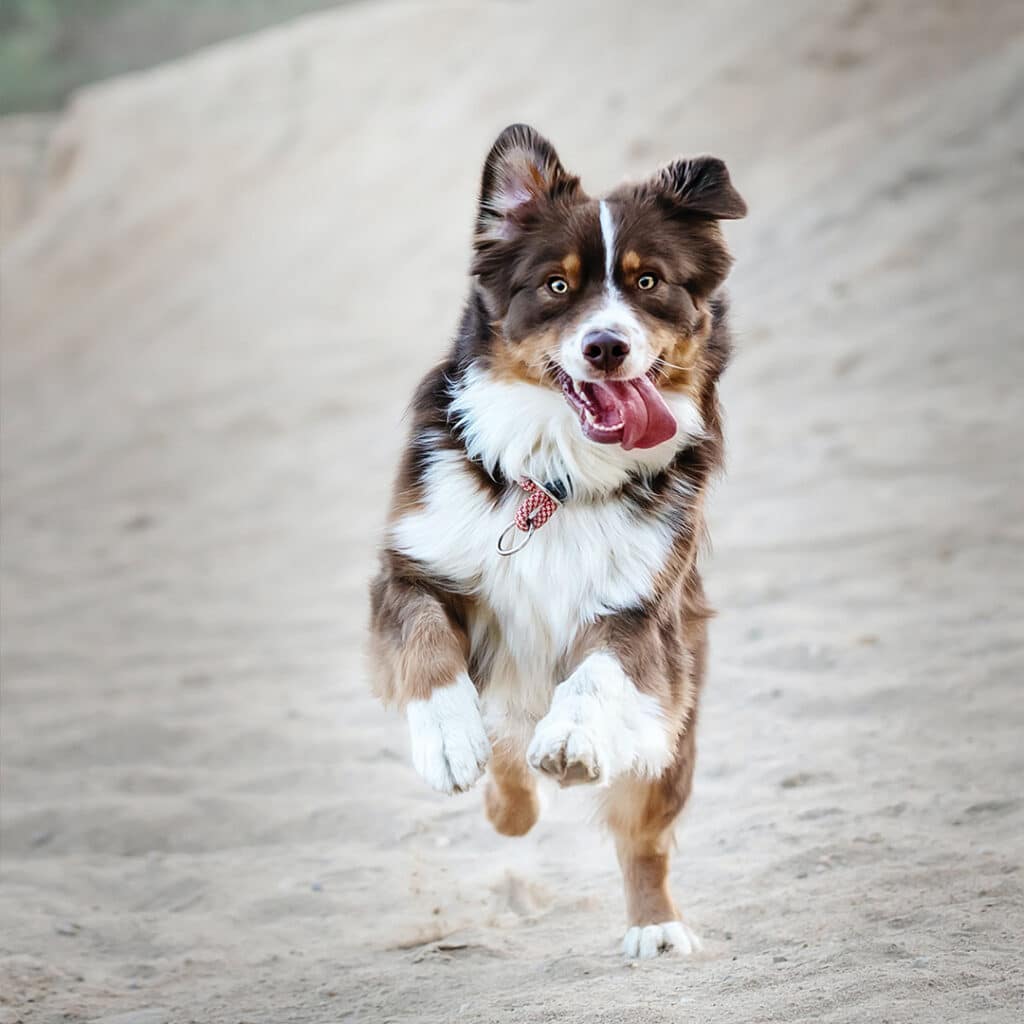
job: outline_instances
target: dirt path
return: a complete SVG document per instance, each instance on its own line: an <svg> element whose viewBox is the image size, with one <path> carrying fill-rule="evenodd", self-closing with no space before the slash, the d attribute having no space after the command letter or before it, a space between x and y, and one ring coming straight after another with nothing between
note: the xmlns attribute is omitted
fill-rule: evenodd
<svg viewBox="0 0 1024 1024"><path fill-rule="evenodd" d="M984 19L954 5L735 3L589 16L582 5L366 5L312 19L84 94L57 133L53 192L2 253L2 884L0 888L0 1021L245 1022L827 1022L1018 1021L1024 1008L1021 700L1024 497L1020 240L1024 235L1024 23L1017 3L988 3ZM586 797L556 794L529 838L503 841L482 820L479 791L452 801L432 795L410 770L403 724L368 698L361 659L365 590L409 388L446 345L461 298L478 165L494 133L516 118L535 122L595 189L680 153L710 151L726 157L753 215L729 230L739 261L732 288L741 344L726 386L731 468L716 497L709 579L718 617L695 797L682 828L673 887L709 945L701 958L628 966L616 954L623 913L613 849L588 826Z"/></svg>

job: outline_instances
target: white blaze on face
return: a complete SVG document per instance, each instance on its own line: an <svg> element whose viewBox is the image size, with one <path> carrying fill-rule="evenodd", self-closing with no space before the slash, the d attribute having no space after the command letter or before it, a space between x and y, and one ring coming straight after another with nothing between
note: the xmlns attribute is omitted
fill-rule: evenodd
<svg viewBox="0 0 1024 1024"><path fill-rule="evenodd" d="M583 356L583 339L593 331L609 331L623 337L630 346L630 352L619 375L623 380L643 376L653 363L654 354L651 350L645 331L634 311L615 284L616 254L616 229L612 207L606 200L599 203L599 216L605 259L605 284L600 303L562 342L560 352L560 364L570 376L577 380L597 380Z"/></svg>
<svg viewBox="0 0 1024 1024"><path fill-rule="evenodd" d="M606 291L612 298L618 294L614 282L615 260L615 227L611 209L606 201L600 201L599 205L601 229L605 255L605 279Z"/></svg>

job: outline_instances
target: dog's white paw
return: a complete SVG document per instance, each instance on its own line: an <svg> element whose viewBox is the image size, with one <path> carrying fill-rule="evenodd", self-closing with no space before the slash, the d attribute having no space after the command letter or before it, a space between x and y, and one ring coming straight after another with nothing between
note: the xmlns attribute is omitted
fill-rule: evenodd
<svg viewBox="0 0 1024 1024"><path fill-rule="evenodd" d="M672 751L661 707L653 697L639 692L614 656L606 652L596 652L585 659L566 681L556 688L549 712L537 725L526 756L532 767L555 778L562 786L590 782L608 783L615 777L630 772L651 777L659 775L671 760Z"/></svg>
<svg viewBox="0 0 1024 1024"><path fill-rule="evenodd" d="M527 760L535 770L545 773L564 786L599 781L608 764L608 745L593 724L576 722L552 711L539 722L527 752Z"/></svg>
<svg viewBox="0 0 1024 1024"><path fill-rule="evenodd" d="M409 702L406 710L410 733L413 765L420 776L437 791L449 794L466 791L481 777L489 760L491 749L480 711L478 694L468 675L462 673L453 684L435 689L429 699Z"/></svg>
<svg viewBox="0 0 1024 1024"><path fill-rule="evenodd" d="M625 935L622 946L623 954L629 958L650 959L664 952L680 955L687 955L698 952L702 949L702 943L698 935L681 921L671 921L666 923L631 927Z"/></svg>

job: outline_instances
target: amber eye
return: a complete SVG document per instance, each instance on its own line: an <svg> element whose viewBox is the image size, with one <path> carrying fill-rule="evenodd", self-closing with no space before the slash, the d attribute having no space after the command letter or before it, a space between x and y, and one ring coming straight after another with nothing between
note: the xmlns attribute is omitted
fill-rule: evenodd
<svg viewBox="0 0 1024 1024"><path fill-rule="evenodd" d="M568 282L563 277L557 276L553 276L548 279L547 284L548 289L553 293L557 295L565 295L569 290Z"/></svg>
<svg viewBox="0 0 1024 1024"><path fill-rule="evenodd" d="M647 273L640 276L637 281L637 287L642 290L650 290L654 288L657 282L657 279L653 274Z"/></svg>

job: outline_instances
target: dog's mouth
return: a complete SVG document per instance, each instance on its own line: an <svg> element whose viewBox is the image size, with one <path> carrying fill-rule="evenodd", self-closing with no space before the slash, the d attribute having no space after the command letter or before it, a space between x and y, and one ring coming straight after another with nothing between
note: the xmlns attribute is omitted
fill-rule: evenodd
<svg viewBox="0 0 1024 1024"><path fill-rule="evenodd" d="M584 435L592 441L605 444L619 444L626 450L651 448L672 438L677 430L676 419L655 386L651 375L625 380L576 381L559 368L557 375L559 384L568 403L578 415Z"/></svg>

